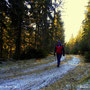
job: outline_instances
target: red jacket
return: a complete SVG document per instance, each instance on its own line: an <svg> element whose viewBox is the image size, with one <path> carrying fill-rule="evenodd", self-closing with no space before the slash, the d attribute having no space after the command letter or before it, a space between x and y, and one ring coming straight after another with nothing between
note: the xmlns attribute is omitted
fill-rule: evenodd
<svg viewBox="0 0 90 90"><path fill-rule="evenodd" d="M61 45L62 46L56 45L54 53L55 52L58 54L63 54L64 55L65 54L64 49L65 48Z"/></svg>

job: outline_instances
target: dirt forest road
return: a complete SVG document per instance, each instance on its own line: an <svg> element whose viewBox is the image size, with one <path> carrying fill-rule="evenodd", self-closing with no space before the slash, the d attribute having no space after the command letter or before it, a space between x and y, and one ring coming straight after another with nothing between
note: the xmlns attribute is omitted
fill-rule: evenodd
<svg viewBox="0 0 90 90"><path fill-rule="evenodd" d="M21 76L18 76L18 73L16 77L11 78L7 79L8 77L12 77L13 75L11 71L11 73L7 73L7 74L3 72L1 73L0 74L0 90L41 90L42 88L54 83L55 82L61 78L65 77L63 76L65 75L70 71L74 69L80 62L79 58L74 56L71 59L71 60L66 61L66 59L65 61L66 57L62 57L63 64L61 64L61 65L58 69L56 66L57 61L56 63L56 61L52 61L52 62L46 64L38 65L32 68L27 68L29 69L19 71L19 73L23 73ZM3 79L3 78L7 76L7 78ZM50 68L48 69L44 70L46 69L44 68ZM29 74L24 74L27 73ZM36 73L37 72L39 73Z"/></svg>

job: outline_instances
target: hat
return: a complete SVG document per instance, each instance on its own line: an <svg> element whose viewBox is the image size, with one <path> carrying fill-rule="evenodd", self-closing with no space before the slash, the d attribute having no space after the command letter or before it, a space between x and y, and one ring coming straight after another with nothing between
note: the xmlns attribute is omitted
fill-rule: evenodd
<svg viewBox="0 0 90 90"><path fill-rule="evenodd" d="M61 43L59 40L58 43Z"/></svg>

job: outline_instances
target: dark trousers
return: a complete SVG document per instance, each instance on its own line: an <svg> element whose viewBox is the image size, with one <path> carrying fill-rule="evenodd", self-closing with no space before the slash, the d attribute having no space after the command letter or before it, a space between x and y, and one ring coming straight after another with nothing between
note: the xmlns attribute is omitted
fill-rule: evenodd
<svg viewBox="0 0 90 90"><path fill-rule="evenodd" d="M57 54L57 67L59 67L61 61L61 57L62 55L61 54Z"/></svg>

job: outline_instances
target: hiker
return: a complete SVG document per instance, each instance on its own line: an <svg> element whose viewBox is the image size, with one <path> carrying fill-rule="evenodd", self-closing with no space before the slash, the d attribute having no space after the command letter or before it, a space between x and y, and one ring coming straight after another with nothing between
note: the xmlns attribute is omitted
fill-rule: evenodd
<svg viewBox="0 0 90 90"><path fill-rule="evenodd" d="M62 46L60 41L58 41L58 45L55 46L54 55L54 57L56 52L57 54L57 67L61 66L60 65L62 55L65 56L65 53L63 45Z"/></svg>

